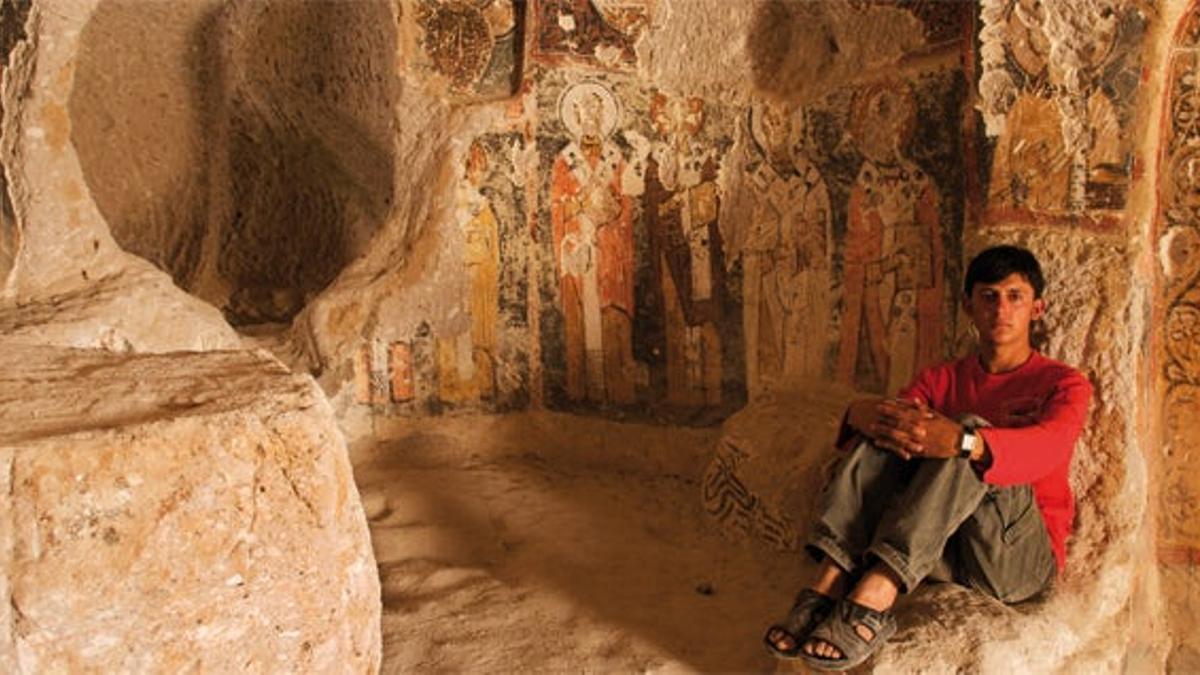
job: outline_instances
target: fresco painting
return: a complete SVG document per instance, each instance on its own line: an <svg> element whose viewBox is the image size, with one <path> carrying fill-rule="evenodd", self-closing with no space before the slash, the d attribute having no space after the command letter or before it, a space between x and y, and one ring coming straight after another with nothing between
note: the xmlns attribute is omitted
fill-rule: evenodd
<svg viewBox="0 0 1200 675"><path fill-rule="evenodd" d="M463 179L459 184L455 215L463 246L462 255L467 281L461 301L469 317L470 327L455 336L438 340L438 371L441 399L457 403L493 398L496 390L495 371L499 306L499 223L491 201L481 191L488 174L489 162L486 148L477 141L469 147Z"/></svg>
<svg viewBox="0 0 1200 675"><path fill-rule="evenodd" d="M754 105L744 118L751 142L751 150L743 168L749 206L742 209L751 219L742 225L744 232L739 249L743 276L743 326L746 349L746 383L752 397L793 376L821 377L827 374L827 331L812 330L814 322L827 322L832 313L833 212L828 190L819 167L806 153L803 141L806 121L804 111L785 105L765 102Z"/></svg>
<svg viewBox="0 0 1200 675"><path fill-rule="evenodd" d="M1146 21L1133 5L1114 6L1089 18L1090 29L1059 62L1079 62L1079 69L1069 70L1054 65L1049 56L1052 41L1047 29L1053 22L1048 9L1034 0L1010 0L1006 5L1000 30L986 33L1001 44L984 46L1003 49L1004 62L984 65L983 76L993 90L1002 92L1003 128L993 140L982 141L984 158L981 197L986 199L983 224L1030 223L1078 225L1102 228L1114 227L1124 204L1134 165L1129 133L1141 65L1138 44Z"/></svg>
<svg viewBox="0 0 1200 675"><path fill-rule="evenodd" d="M550 195L553 252L558 279L565 340L567 396L572 399L627 404L634 402L635 372L632 351L632 324L634 309L634 253L631 197L623 191L622 179L626 169L626 160L612 137L622 113L613 94L600 83L588 81L565 89L558 103L559 117L571 138L553 159Z"/></svg>
<svg viewBox="0 0 1200 675"><path fill-rule="evenodd" d="M458 180L451 222L447 226L451 261L458 267L459 283L450 288L459 295L445 300L453 306L448 318L418 322L412 333L390 341L374 340L363 344L354 362L356 402L395 406L398 411L435 412L458 409L507 410L524 408L529 398L528 346L530 338L526 298L529 237L523 186L518 179L520 168L515 165L525 151L521 133L497 132L481 135L468 146Z"/></svg>
<svg viewBox="0 0 1200 675"><path fill-rule="evenodd" d="M534 0L536 23L535 57L544 62L555 64L567 61L616 69L629 69L637 65L637 57L634 46L641 33L648 24L657 0Z"/></svg>
<svg viewBox="0 0 1200 675"><path fill-rule="evenodd" d="M461 152L450 218L442 225L444 261L454 273L435 310L365 344L354 361L356 401L383 410L412 414L540 408L673 424L712 424L794 378L836 379L865 391L894 391L924 365L945 357L954 292L941 281L957 274L957 254L945 245L960 238L963 206L962 118L967 86L962 72L938 70L841 89L805 106L757 99L741 106L647 85L630 72L633 37L648 24L654 5L645 1L542 0L533 4L535 65L521 90ZM496 3L429 2L422 19L426 31L457 21L482 36L481 19ZM463 68L442 67L444 76L477 93L485 39L461 41Z"/></svg>
<svg viewBox="0 0 1200 675"><path fill-rule="evenodd" d="M390 387L391 401L398 403L411 401L415 396L415 389L413 375L412 349L410 344L403 342L397 342L390 345L389 350L389 363Z"/></svg>
<svg viewBox="0 0 1200 675"><path fill-rule="evenodd" d="M643 214L650 242L650 261L663 311L666 363L666 400L673 405L714 406L721 404L723 359L720 327L724 321L725 277L724 253L719 222L720 199L717 183L719 160L716 150L699 135L705 124L705 102L698 98L671 97L663 92L653 93L649 113L656 136L645 164Z"/></svg>
<svg viewBox="0 0 1200 675"><path fill-rule="evenodd" d="M540 82L538 143L543 166L550 167L543 179L542 254L547 269L542 278L542 350L547 407L574 410L602 409L614 414L678 421L728 415L745 399L741 358L740 313L729 287L738 281L729 272L721 220L722 198L717 180L737 112L696 97L639 87L617 76L557 74Z"/></svg>
<svg viewBox="0 0 1200 675"><path fill-rule="evenodd" d="M525 6L524 0L419 0L416 10L419 39L424 67L446 79L451 93L461 98L483 99L507 97L514 93L521 79Z"/></svg>
<svg viewBox="0 0 1200 675"><path fill-rule="evenodd" d="M879 386L885 391L897 391L921 368L941 359L944 267L938 188L927 173L902 153L914 133L917 109L911 90L907 83L888 83L868 87L858 92L852 103L848 131L865 158L849 194L843 255L844 271L844 303L835 378L848 384L855 383L859 356L869 357Z"/></svg>

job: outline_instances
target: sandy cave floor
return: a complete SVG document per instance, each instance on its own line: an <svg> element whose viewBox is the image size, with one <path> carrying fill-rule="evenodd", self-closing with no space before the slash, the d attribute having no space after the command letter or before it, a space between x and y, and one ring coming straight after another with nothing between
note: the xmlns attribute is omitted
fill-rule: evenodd
<svg viewBox="0 0 1200 675"><path fill-rule="evenodd" d="M437 670L484 672L573 671L773 671L776 664L759 643L764 626L787 607L806 566L791 556L724 540L704 518L696 482L681 477L575 468L534 456L482 459L477 456L460 462L422 460L412 449L378 447L354 468L370 524L383 593L383 672L390 673Z"/></svg>

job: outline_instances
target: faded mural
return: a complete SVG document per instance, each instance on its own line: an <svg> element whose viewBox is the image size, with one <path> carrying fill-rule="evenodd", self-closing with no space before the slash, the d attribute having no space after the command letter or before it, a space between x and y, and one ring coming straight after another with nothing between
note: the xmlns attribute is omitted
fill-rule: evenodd
<svg viewBox="0 0 1200 675"><path fill-rule="evenodd" d="M544 173L539 240L542 245L542 349L547 405L564 409L605 407L674 420L730 412L745 401L740 350L736 282L727 269L718 174L729 145L734 111L698 98L647 89L615 73L552 71L541 77L538 90L538 146Z"/></svg>
<svg viewBox="0 0 1200 675"><path fill-rule="evenodd" d="M1168 117L1160 159L1158 237L1162 245L1164 269L1159 304L1161 315L1158 356L1165 382L1164 441L1168 449L1160 525L1160 537L1168 563L1173 554L1182 554L1184 560L1200 546L1200 485L1191 456L1200 441L1197 429L1200 407L1200 11L1192 10L1181 26L1170 61L1167 100Z"/></svg>
<svg viewBox="0 0 1200 675"><path fill-rule="evenodd" d="M606 67L610 69L632 69L636 64L635 43L642 32L649 24L659 0L538 0L534 4L536 11L536 39L534 45L534 55L543 63L554 65L573 63Z"/></svg>
<svg viewBox="0 0 1200 675"><path fill-rule="evenodd" d="M962 126L967 78L957 69L933 68L927 73L844 88L805 106L764 99L738 105L657 87L637 77L637 38L656 17L654 0L543 0L529 3L531 64L502 60L524 77L497 128L467 141L454 195L454 223L446 226L456 262L455 313L419 323L412 336L364 343L355 363L357 401L401 413L515 409L530 406L676 424L712 424L795 377L835 379L865 391L895 391L922 366L946 356L955 293L943 280L957 277L957 252L946 245L960 240L963 206ZM499 8L516 9L512 35L523 35L524 3L423 1L416 17L429 66L465 96L487 95L488 70L509 24L488 19ZM952 44L963 12L919 3L937 40Z"/></svg>
<svg viewBox="0 0 1200 675"><path fill-rule="evenodd" d="M826 371L839 381L866 391L895 392L921 368L949 356L950 322L959 293L945 281L960 279L959 258L964 200L964 168L961 117L967 94L966 80L960 71L942 71L917 75L905 80L887 80L835 93L808 112L810 131L809 152L826 182L833 212L835 322L829 332L836 337Z"/></svg>
<svg viewBox="0 0 1200 675"><path fill-rule="evenodd" d="M445 78L453 95L477 99L502 98L514 94L521 81L525 11L525 0L416 0L417 27L419 32L420 62L422 68Z"/></svg>
<svg viewBox="0 0 1200 675"><path fill-rule="evenodd" d="M832 312L833 212L829 193L819 167L806 153L806 117L804 111L783 104L759 102L743 116L742 134L749 139L749 153L742 165L741 198L736 219L743 284L743 330L745 337L746 386L753 397L792 375L821 377L827 373L828 346L824 331L811 330L814 319L827 321Z"/></svg>
<svg viewBox="0 0 1200 675"><path fill-rule="evenodd" d="M522 159L525 144L521 133L513 131L484 134L469 144L454 194L454 220L447 229L460 279L449 320L420 322L411 336L392 342L370 341L361 347L354 362L356 400L367 404L396 406L400 411L433 412L463 408L513 411L529 404L529 330L526 273L529 263L530 240L528 235Z"/></svg>
<svg viewBox="0 0 1200 675"><path fill-rule="evenodd" d="M989 140L981 143L980 177L972 186L980 203L987 202L982 215L982 224L1029 223L1063 224L1107 228L1117 224L1134 168L1130 130L1140 75L1140 41L1147 21L1135 5L1115 0L1093 4L1043 3L1036 0L988 0L983 10L984 27L981 33L980 83ZM1057 56L1049 58L1052 47Z"/></svg>

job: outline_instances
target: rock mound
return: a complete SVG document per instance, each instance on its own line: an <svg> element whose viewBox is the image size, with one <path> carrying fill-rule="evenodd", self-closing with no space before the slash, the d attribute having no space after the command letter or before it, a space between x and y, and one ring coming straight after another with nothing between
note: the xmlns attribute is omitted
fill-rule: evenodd
<svg viewBox="0 0 1200 675"><path fill-rule="evenodd" d="M367 528L344 444L327 403L310 377L293 375L263 352L218 352L159 355L132 355L41 347L10 346L0 351L0 557L5 573L0 588L0 669L6 672L109 671L376 672L380 666L379 583Z"/></svg>

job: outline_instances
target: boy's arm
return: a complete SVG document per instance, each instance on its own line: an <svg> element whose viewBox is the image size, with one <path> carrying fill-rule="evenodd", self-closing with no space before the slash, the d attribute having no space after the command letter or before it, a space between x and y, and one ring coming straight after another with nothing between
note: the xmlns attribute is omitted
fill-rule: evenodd
<svg viewBox="0 0 1200 675"><path fill-rule="evenodd" d="M1057 384L1039 419L1030 426L1010 428L984 427L977 430L988 452L979 464L985 470L982 477L985 482L1000 486L1026 484L1036 482L1069 460L1085 421L1092 390L1090 382L1080 373L1072 371Z"/></svg>

